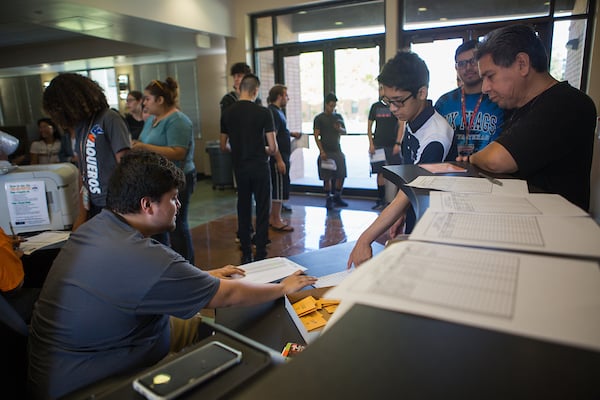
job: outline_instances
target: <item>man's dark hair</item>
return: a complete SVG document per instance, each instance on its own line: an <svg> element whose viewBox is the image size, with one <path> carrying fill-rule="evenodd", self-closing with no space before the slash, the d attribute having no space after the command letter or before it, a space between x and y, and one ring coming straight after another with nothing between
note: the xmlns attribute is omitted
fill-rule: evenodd
<svg viewBox="0 0 600 400"><path fill-rule="evenodd" d="M496 65L507 68L511 66L515 61L517 54L522 52L528 54L531 66L538 72L548 72L548 57L546 51L542 42L532 27L525 25L511 25L494 30L488 33L482 42L478 47L475 55L477 60L481 59L485 55L490 54L493 61Z"/></svg>
<svg viewBox="0 0 600 400"><path fill-rule="evenodd" d="M102 88L94 81L82 75L75 73L61 73L52 80L49 85L44 91L43 98L43 107L46 113L61 127L72 127L77 126L80 122L88 120L96 113L110 108Z"/></svg>
<svg viewBox="0 0 600 400"><path fill-rule="evenodd" d="M339 100L333 92L331 92L327 94L325 98L325 104L326 104L330 102L336 102Z"/></svg>
<svg viewBox="0 0 600 400"><path fill-rule="evenodd" d="M230 75L232 76L236 74L245 74L243 75L251 74L251 69L246 63L242 62L239 62L232 65L230 71Z"/></svg>
<svg viewBox="0 0 600 400"><path fill-rule="evenodd" d="M408 91L415 97L421 87L428 87L429 83L429 71L424 61L415 53L407 51L402 51L397 53L395 57L387 61L377 79L379 83L397 90L403 90Z"/></svg>
<svg viewBox="0 0 600 400"><path fill-rule="evenodd" d="M463 42L460 46L459 45L455 52L455 61L457 61L458 56L464 52L468 51L477 47L478 43L478 41L474 39Z"/></svg>
<svg viewBox="0 0 600 400"><path fill-rule="evenodd" d="M241 82L240 85L240 91L253 92L256 88L260 87L260 81L258 77L256 75L252 74L248 74L243 77Z"/></svg>
<svg viewBox="0 0 600 400"><path fill-rule="evenodd" d="M145 151L130 151L122 157L120 162L112 173L109 183L106 202L109 209L122 214L138 213L141 209L140 200L144 197L150 197L152 201L159 201L164 194L175 188L182 190L185 183L185 177L181 169L163 156L153 152Z"/></svg>

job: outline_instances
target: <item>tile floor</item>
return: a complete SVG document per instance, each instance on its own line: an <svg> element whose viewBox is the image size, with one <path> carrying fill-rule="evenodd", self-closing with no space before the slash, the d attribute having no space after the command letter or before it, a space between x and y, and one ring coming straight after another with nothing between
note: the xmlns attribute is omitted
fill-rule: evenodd
<svg viewBox="0 0 600 400"><path fill-rule="evenodd" d="M284 213L283 217L295 228L293 232L278 232L271 229L268 234L272 242L268 247L268 257L289 256L318 249L340 243L354 241L372 222L379 214L371 209L375 200L362 198L346 198L349 204L348 208L329 211L324 207L325 200L322 195L293 194L287 204L292 207L292 213ZM206 269L216 268L228 264L239 265L241 253L235 240L235 233L237 229L236 204L236 195L234 189L213 190L211 180L200 180L197 185L190 206L189 219L196 256L196 265Z"/></svg>

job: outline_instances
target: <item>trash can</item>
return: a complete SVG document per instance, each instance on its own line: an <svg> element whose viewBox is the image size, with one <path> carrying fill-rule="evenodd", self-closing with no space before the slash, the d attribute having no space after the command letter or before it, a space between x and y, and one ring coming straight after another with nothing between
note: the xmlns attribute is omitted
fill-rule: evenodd
<svg viewBox="0 0 600 400"><path fill-rule="evenodd" d="M226 187L233 187L234 185L231 153L227 152L222 152L218 141L214 141L206 143L206 151L209 155L212 181L213 185L213 190L218 187L221 191Z"/></svg>

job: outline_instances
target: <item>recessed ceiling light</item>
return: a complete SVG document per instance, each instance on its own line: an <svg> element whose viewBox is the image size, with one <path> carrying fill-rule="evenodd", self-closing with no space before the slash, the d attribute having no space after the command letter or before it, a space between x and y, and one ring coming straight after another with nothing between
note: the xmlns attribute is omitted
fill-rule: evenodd
<svg viewBox="0 0 600 400"><path fill-rule="evenodd" d="M443 17L438 19L441 21L446 21L449 19L445 17Z"/></svg>
<svg viewBox="0 0 600 400"><path fill-rule="evenodd" d="M93 30L104 28L111 26L112 25L103 21L99 21L91 19L84 17L76 16L62 19L55 22L54 21L54 25L62 29L79 32L83 32Z"/></svg>
<svg viewBox="0 0 600 400"><path fill-rule="evenodd" d="M334 23L336 26L340 26L344 24L342 21L337 21Z"/></svg>
<svg viewBox="0 0 600 400"><path fill-rule="evenodd" d="M419 7L418 10L420 12L424 12L428 10L427 7Z"/></svg>

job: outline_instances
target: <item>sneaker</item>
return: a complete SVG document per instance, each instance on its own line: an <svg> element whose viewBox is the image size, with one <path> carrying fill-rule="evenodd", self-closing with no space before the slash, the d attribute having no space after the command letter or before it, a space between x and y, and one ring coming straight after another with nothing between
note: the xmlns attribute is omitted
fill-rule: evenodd
<svg viewBox="0 0 600 400"><path fill-rule="evenodd" d="M330 210L334 209L334 201L333 197L328 197L326 201L326 207L329 211Z"/></svg>
<svg viewBox="0 0 600 400"><path fill-rule="evenodd" d="M292 212L292 208L291 207L286 205L287 204L282 204L281 208L282 212L290 213Z"/></svg>
<svg viewBox="0 0 600 400"><path fill-rule="evenodd" d="M343 207L348 207L348 203L343 200L342 200L341 196L334 196L333 201L336 206Z"/></svg>

